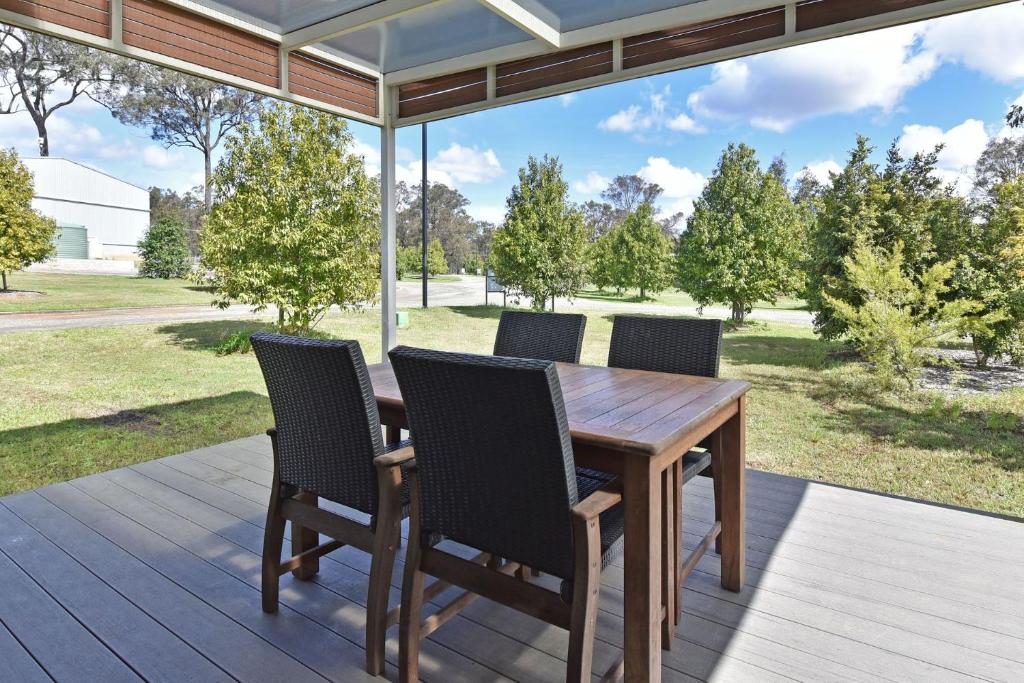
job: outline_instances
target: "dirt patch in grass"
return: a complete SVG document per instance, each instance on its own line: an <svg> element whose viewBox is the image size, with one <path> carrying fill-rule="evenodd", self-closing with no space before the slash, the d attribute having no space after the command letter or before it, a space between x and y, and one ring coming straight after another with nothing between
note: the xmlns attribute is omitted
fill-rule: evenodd
<svg viewBox="0 0 1024 683"><path fill-rule="evenodd" d="M134 431L153 433L162 425L161 421L153 415L148 413L131 410L123 410L116 413L104 416L99 419L100 423L107 427L124 428Z"/></svg>
<svg viewBox="0 0 1024 683"><path fill-rule="evenodd" d="M921 389L939 391L947 395L956 396L975 394L997 394L1007 390L1024 388L1024 368L1012 366L1007 358L998 358L991 360L986 368L979 368L973 351L958 349L934 349L933 353L943 359L947 365L930 365L923 368L918 383Z"/></svg>
<svg viewBox="0 0 1024 683"><path fill-rule="evenodd" d="M11 290L7 291L0 291L0 302L12 302L23 301L42 298L46 296L44 293L36 291L24 290Z"/></svg>

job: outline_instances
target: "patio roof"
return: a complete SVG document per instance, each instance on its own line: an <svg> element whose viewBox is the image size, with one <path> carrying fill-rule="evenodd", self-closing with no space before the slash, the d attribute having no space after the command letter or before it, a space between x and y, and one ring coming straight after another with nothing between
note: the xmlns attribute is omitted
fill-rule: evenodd
<svg viewBox="0 0 1024 683"><path fill-rule="evenodd" d="M220 0L0 0L0 20L374 124L398 127L604 84L1005 2L997 0L605 0Z"/></svg>

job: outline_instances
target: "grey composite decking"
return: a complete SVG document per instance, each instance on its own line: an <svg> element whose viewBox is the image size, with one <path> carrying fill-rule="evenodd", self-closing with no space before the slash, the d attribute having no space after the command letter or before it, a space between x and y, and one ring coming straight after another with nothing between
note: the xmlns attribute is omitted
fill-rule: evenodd
<svg viewBox="0 0 1024 683"><path fill-rule="evenodd" d="M268 439L253 437L0 499L0 681L73 680L363 681L363 620L369 557L345 547L322 561L320 574L311 583L282 578L281 611L272 617L261 612L258 593L263 522L271 472ZM748 480L748 585L740 595L720 589L718 556L708 554L688 581L684 595L685 614L677 638L664 657L664 681L701 680L1024 680L1024 525L1010 520L751 471ZM424 643L420 676L427 681L562 681L567 633L481 599ZM622 641L622 563L605 570L594 670L602 671L615 659ZM699 479L685 487L685 545L694 546L706 530L713 511L709 482ZM388 678L395 680L395 628L388 643ZM393 578L392 602L397 603L402 563Z"/></svg>

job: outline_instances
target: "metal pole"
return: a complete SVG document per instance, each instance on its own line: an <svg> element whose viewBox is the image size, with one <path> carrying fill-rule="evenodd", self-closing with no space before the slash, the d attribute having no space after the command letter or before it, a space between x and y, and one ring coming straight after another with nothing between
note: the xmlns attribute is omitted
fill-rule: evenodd
<svg viewBox="0 0 1024 683"><path fill-rule="evenodd" d="M396 318L396 254L397 250L396 231L395 194L396 161L395 156L395 129L388 123L381 127L381 311L382 318L381 333L381 344L382 362L388 362L388 351L397 344Z"/></svg>
<svg viewBox="0 0 1024 683"><path fill-rule="evenodd" d="M422 133L422 169L421 190L422 238L422 308L428 308L428 178L428 149L427 124L423 123L421 127Z"/></svg>

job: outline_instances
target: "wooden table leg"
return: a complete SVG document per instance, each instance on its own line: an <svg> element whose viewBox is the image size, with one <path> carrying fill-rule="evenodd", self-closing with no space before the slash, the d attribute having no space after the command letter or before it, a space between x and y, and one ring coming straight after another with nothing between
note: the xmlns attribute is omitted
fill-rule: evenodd
<svg viewBox="0 0 1024 683"><path fill-rule="evenodd" d="M385 440L388 445L398 444L401 440L401 428L389 425L385 425Z"/></svg>
<svg viewBox="0 0 1024 683"><path fill-rule="evenodd" d="M661 582L662 602L665 607L665 617L662 621L662 649L671 650L672 642L675 636L676 626L675 610L676 604L675 590L677 579L675 560L678 551L676 545L678 540L675 523L675 500L672 489L675 484L675 463L660 473L662 504L662 575Z"/></svg>
<svg viewBox="0 0 1024 683"><path fill-rule="evenodd" d="M661 472L646 456L628 456L625 461L623 487L625 522L624 619L625 639L624 658L625 680L629 683L661 681L661 624L662 620L661 567L662 542L661 525L663 510L661 504Z"/></svg>
<svg viewBox="0 0 1024 683"><path fill-rule="evenodd" d="M738 400L738 412L721 427L722 466L721 505L722 526L721 535L721 585L728 590L738 592L742 589L745 579L745 451L746 429L746 396Z"/></svg>

